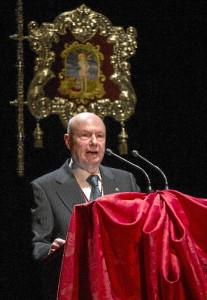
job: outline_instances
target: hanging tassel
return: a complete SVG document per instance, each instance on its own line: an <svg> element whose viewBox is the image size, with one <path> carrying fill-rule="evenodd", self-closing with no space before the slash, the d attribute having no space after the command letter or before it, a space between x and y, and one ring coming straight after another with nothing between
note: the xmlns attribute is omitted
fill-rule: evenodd
<svg viewBox="0 0 207 300"><path fill-rule="evenodd" d="M36 127L33 133L34 139L34 147L37 148L43 148L43 142L42 138L43 136L43 132L40 126L39 121L38 119L37 122Z"/></svg>
<svg viewBox="0 0 207 300"><path fill-rule="evenodd" d="M122 126L121 133L119 135L119 152L121 155L125 155L128 154L128 146L127 142L128 136L125 129L124 122L121 122L121 128Z"/></svg>

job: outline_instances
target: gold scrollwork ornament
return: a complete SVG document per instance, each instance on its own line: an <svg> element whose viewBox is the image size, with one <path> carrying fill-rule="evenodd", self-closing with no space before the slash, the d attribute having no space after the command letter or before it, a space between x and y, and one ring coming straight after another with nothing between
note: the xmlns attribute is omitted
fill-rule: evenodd
<svg viewBox="0 0 207 300"><path fill-rule="evenodd" d="M113 26L110 20L102 14L93 11L84 4L74 10L65 12L56 17L52 23L43 23L39 26L34 20L28 24L28 35L26 38L29 42L31 48L36 54L34 69L34 75L28 89L27 98L27 104L30 112L37 120L37 126L34 135L38 141L36 145L41 147L42 132L38 122L52 114L57 114L66 128L68 119L79 112L86 111L94 112L104 119L105 116L113 117L121 126L121 132L119 136L120 144L120 154L127 154L127 142L128 136L125 129L125 123L131 116L134 112L136 101L136 96L131 83L131 78L130 65L127 60L135 53L137 46L136 40L137 36L136 29L132 27L128 27L126 31L121 27Z"/></svg>

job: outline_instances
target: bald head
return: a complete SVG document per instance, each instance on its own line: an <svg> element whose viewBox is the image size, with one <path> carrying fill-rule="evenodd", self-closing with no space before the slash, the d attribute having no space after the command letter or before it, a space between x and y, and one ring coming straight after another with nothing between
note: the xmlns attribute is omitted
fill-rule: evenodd
<svg viewBox="0 0 207 300"><path fill-rule="evenodd" d="M100 117L93 113L88 112L84 112L76 115L69 120L68 125L67 133L64 137L67 148L70 150L72 158L76 165L92 174L98 172L100 164L103 158L105 152L106 130L104 123Z"/></svg>
<svg viewBox="0 0 207 300"><path fill-rule="evenodd" d="M83 112L74 116L70 119L68 123L67 130L68 135L72 136L73 133L80 125L85 123L86 122L94 123L94 122L98 124L103 126L103 127L106 132L105 125L102 120L99 116L93 113L89 112Z"/></svg>

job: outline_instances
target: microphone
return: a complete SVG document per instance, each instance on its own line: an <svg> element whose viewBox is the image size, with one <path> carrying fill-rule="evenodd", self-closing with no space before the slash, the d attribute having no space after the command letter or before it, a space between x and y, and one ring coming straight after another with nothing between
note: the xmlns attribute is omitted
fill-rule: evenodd
<svg viewBox="0 0 207 300"><path fill-rule="evenodd" d="M169 189L168 184L167 178L166 177L164 173L159 167L155 165L151 162L139 154L138 151L134 150L133 149L132 154L134 157L138 157L143 160L154 168L159 171L159 172L162 176L164 179L165 185L165 189L167 190Z"/></svg>
<svg viewBox="0 0 207 300"><path fill-rule="evenodd" d="M145 170L131 162L116 154L110 149L107 148L106 150L106 154L110 156L113 156L126 163L141 171L147 179L148 185L148 193L151 193L152 191L151 182L149 177Z"/></svg>

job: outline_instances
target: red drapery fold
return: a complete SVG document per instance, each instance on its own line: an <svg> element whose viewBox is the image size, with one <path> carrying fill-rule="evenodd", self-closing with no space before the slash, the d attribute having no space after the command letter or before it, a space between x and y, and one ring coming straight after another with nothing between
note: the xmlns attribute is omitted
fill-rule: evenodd
<svg viewBox="0 0 207 300"><path fill-rule="evenodd" d="M58 291L58 300L158 300L194 300L207 300L207 199L197 198L172 190L155 191L151 194L139 193L122 193L107 195L100 198L93 202L75 206L70 224L63 258Z"/></svg>

